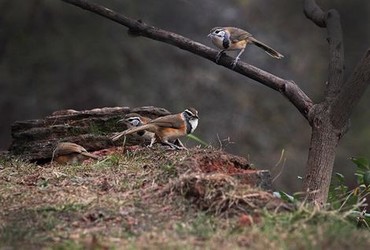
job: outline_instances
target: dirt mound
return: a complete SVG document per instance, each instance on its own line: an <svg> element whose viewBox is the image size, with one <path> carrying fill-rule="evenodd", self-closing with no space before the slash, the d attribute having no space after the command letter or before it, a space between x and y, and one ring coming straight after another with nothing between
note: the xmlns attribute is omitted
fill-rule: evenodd
<svg viewBox="0 0 370 250"><path fill-rule="evenodd" d="M208 174L213 173L222 173L233 177L239 180L243 184L247 184L253 187L259 187L266 190L271 190L272 186L270 172L266 170L258 170L254 168L252 163L246 158L230 154L224 151L209 148L207 149L192 149L191 152L185 160L183 161L182 166L186 168L190 168L194 170L194 172L199 172Z"/></svg>
<svg viewBox="0 0 370 250"><path fill-rule="evenodd" d="M193 204L199 209L215 215L223 215L229 217L235 215L258 213L264 208L271 210L289 210L292 208L281 200L273 197L272 193L256 188L251 187L250 185L242 184L236 179L229 175L221 173L214 173L210 174L193 174L183 175L166 186L162 192L163 195L182 196Z"/></svg>
<svg viewBox="0 0 370 250"><path fill-rule="evenodd" d="M247 170L252 169L251 165L247 159L245 158L226 153L225 151L216 150L212 149L199 149L197 150L193 150L191 155L188 159L188 164L199 169L201 172L206 173L221 172L230 174L239 173L243 173Z"/></svg>

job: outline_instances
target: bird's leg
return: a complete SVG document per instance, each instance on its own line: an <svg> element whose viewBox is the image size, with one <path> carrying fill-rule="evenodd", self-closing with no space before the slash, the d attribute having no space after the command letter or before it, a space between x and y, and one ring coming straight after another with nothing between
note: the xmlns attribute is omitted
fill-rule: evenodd
<svg viewBox="0 0 370 250"><path fill-rule="evenodd" d="M241 49L241 50L238 54L236 58L234 60L232 64L232 69L234 69L236 65L239 60L242 53L244 52L245 48Z"/></svg>
<svg viewBox="0 0 370 250"><path fill-rule="evenodd" d="M187 149L183 146L179 146L173 143L171 143L167 141L163 141L162 144L169 146L172 150L177 150L175 149L180 150Z"/></svg>
<svg viewBox="0 0 370 250"><path fill-rule="evenodd" d="M149 145L147 146L150 148L153 146L156 141L156 139L154 135L151 139L151 141Z"/></svg>
<svg viewBox="0 0 370 250"><path fill-rule="evenodd" d="M177 139L173 144L176 148L176 149L181 150L187 150L187 148L183 145L181 141Z"/></svg>
<svg viewBox="0 0 370 250"><path fill-rule="evenodd" d="M165 142L161 142L161 144L165 146L169 146L171 150L175 150L176 148L177 147L173 144L167 141Z"/></svg>
<svg viewBox="0 0 370 250"><path fill-rule="evenodd" d="M216 56L215 62L218 63L222 55L222 53L223 55L225 50L221 50L221 52L220 50Z"/></svg>
<svg viewBox="0 0 370 250"><path fill-rule="evenodd" d="M182 142L178 139L177 138L174 142L174 144L182 148L186 148L185 147Z"/></svg>

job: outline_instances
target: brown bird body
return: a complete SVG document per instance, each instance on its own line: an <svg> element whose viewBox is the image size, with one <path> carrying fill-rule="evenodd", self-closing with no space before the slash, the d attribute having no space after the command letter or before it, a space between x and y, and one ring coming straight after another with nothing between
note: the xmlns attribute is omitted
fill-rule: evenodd
<svg viewBox="0 0 370 250"><path fill-rule="evenodd" d="M185 135L193 132L198 124L198 112L192 108L188 108L184 112L177 114L169 115L160 117L152 120L147 123L137 127L130 128L112 137L113 142L117 140L122 136L127 135L135 133L142 131L147 131L155 134L155 141L169 146L172 148L180 149L184 148L183 145L176 145L172 142Z"/></svg>
<svg viewBox="0 0 370 250"><path fill-rule="evenodd" d="M264 50L267 54L274 58L279 59L283 58L284 56L269 46L253 37L250 33L242 29L233 27L214 27L208 36L210 37L213 44L221 50L218 54L216 58L216 63L218 61L224 51L233 50L240 50L239 54L238 54L233 63L234 68L245 48L249 44L253 44Z"/></svg>
<svg viewBox="0 0 370 250"><path fill-rule="evenodd" d="M62 142L58 144L53 153L52 160L57 162L60 164L73 164L80 163L85 160L89 158L96 159L100 158L88 152L87 151L86 149L79 145L74 143L68 142Z"/></svg>

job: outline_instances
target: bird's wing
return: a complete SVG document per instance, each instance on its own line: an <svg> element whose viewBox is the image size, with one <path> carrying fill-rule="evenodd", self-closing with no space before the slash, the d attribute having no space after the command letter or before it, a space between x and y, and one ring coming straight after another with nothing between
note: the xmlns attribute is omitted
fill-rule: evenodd
<svg viewBox="0 0 370 250"><path fill-rule="evenodd" d="M230 28L230 39L232 42L236 42L240 41L245 40L253 35L244 30L237 28Z"/></svg>
<svg viewBox="0 0 370 250"><path fill-rule="evenodd" d="M81 154L87 157L94 159L97 159L95 160L99 159L99 157L93 154L86 152L81 152Z"/></svg>
<svg viewBox="0 0 370 250"><path fill-rule="evenodd" d="M79 145L74 143L68 142L61 142L63 143L59 143L56 148L56 155L65 155L73 153L76 153L87 152L86 149Z"/></svg>
<svg viewBox="0 0 370 250"><path fill-rule="evenodd" d="M179 128L183 127L184 123L178 116L180 114L176 114L174 115L169 115L157 118L149 122L148 124L154 124L157 126L165 128Z"/></svg>

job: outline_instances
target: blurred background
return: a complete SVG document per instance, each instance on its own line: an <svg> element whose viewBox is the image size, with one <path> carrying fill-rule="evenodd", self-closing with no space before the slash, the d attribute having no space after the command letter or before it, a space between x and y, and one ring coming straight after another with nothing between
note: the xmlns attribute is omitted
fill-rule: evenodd
<svg viewBox="0 0 370 250"><path fill-rule="evenodd" d="M134 107L152 105L166 108L172 112L179 112L192 105L199 110L201 120L195 135L215 147L220 147L229 152L249 158L258 169L270 169L275 176L279 175L274 182L276 187L287 192L299 191L301 182L297 176L303 176L310 138L310 128L307 122L293 106L280 94L254 81L197 56L167 44L141 37L130 37L125 27L99 16L58 0L0 0L0 150L6 150L11 142L10 127L13 121L42 118L56 110L69 108L79 110L110 106L125 106ZM147 23L179 34L213 47L207 36L213 26L236 26L247 30L257 38L285 55L284 60L275 60L255 46L250 46L242 56L242 60L283 78L294 80L316 103L322 100L328 65L328 48L325 29L320 29L303 15L303 1L279 0L201 0L130 0L94 0L94 1L134 19L141 19ZM327 0L318 2L323 9L335 8L340 12L344 34L346 79L370 45L370 1L356 0ZM360 155L370 157L370 91L368 90L357 107L352 117L350 130L341 141L334 170L350 177L355 168L347 158ZM285 160L276 166L283 150Z"/></svg>

